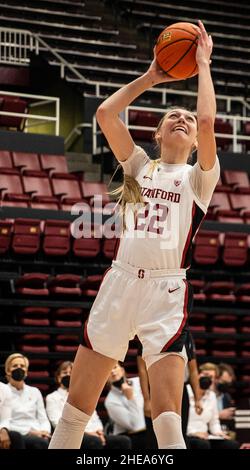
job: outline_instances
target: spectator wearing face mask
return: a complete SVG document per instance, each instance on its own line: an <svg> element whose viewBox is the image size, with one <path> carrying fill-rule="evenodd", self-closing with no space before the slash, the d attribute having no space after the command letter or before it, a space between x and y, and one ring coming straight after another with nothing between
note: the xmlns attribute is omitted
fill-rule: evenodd
<svg viewBox="0 0 250 470"><path fill-rule="evenodd" d="M131 440L124 436L117 437L115 436L105 435L103 425L96 411L95 410L85 430L84 438L80 449L131 449ZM55 379L58 386L57 390L47 395L46 400L46 411L53 428L56 427L62 414L63 408L68 397L68 392L73 363L69 361L63 361L58 367L55 374Z"/></svg>
<svg viewBox="0 0 250 470"><path fill-rule="evenodd" d="M231 367L225 364L221 364L220 367L213 363L205 363L200 366L200 371L204 373L202 374L211 378L211 385L210 389L214 391L216 395L217 399L217 404L219 412L219 419L223 421L227 419L227 423L233 419L235 411L235 407L233 405L233 401L231 397L228 393L229 383L232 383L235 379L234 371Z"/></svg>
<svg viewBox="0 0 250 470"><path fill-rule="evenodd" d="M219 416L220 420L225 421L228 425L233 419L235 410L234 403L232 396L230 395L230 391L232 386L235 381L235 374L233 368L227 364L222 363L218 365L219 373L218 379L216 383L216 391L217 401L219 412Z"/></svg>
<svg viewBox="0 0 250 470"><path fill-rule="evenodd" d="M23 438L21 434L17 432L8 430L10 426L11 412L11 392L6 384L0 382L0 449L25 449L25 444Z"/></svg>
<svg viewBox="0 0 250 470"><path fill-rule="evenodd" d="M29 364L28 358L19 353L14 353L7 358L5 362L5 371L8 382L8 387L11 393L11 408L12 412L9 427L10 431L16 431L22 434L25 444L26 449L46 449L48 446L51 428L46 413L42 396L40 391L38 388L29 386L25 382L25 378L27 377Z"/></svg>
<svg viewBox="0 0 250 470"><path fill-rule="evenodd" d="M211 390L212 382L212 378L207 375L205 371L201 371L199 375L199 382L202 396L200 401L203 409L202 414L197 414L195 407L195 402L193 393L189 384L187 387L189 396L190 404L188 426L187 431L189 447L191 449L235 449L239 448L239 444L233 440L229 440L227 435L223 431L220 424L216 397L215 392Z"/></svg>

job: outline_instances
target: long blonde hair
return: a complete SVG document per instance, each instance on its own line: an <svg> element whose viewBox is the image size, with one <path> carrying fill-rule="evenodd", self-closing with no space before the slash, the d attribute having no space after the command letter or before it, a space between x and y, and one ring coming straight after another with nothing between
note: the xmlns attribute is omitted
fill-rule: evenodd
<svg viewBox="0 0 250 470"><path fill-rule="evenodd" d="M120 205L120 214L122 218L123 224L123 231L126 227L125 222L125 215L126 205L129 203L133 205L135 211L138 204L144 205L145 203L141 194L141 187L135 178L131 176L124 173L123 176L123 184L114 190L107 193L117 198L117 205ZM156 150L158 154L158 158L154 160L151 160L149 167L148 172L146 176L151 177L161 160L160 155L161 151L161 147L159 142L156 136L161 128L165 118L167 114L171 111L175 109L179 109L188 110L187 108L173 106L169 107L164 115L160 120L156 129L153 135L153 139L156 144ZM121 167L120 163L116 169L111 178L109 184L110 185L117 171ZM191 155L192 155L193 150L192 148Z"/></svg>

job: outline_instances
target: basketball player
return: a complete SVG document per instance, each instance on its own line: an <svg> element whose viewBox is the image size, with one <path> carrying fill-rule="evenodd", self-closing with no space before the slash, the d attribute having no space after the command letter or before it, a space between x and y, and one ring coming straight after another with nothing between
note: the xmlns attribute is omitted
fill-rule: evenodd
<svg viewBox="0 0 250 470"><path fill-rule="evenodd" d="M199 70L198 83L197 120L192 113L184 109L169 110L160 122L155 136L160 149L160 159L154 163L141 148L135 145L128 130L119 117L120 113L143 92L155 85L172 80L158 67L155 56L146 73L123 87L106 100L97 110L97 120L113 152L124 169L124 183L120 200L125 213L128 203L149 204L143 214L136 205L134 212L135 220L131 225L131 211L125 222L117 257L104 279L91 310L89 319L85 325L82 344L78 350L72 370L68 401L65 406L62 417L53 435L50 448L80 448L82 435L109 375L116 362L124 360L129 340L137 334L143 346L143 356L147 365L150 383L153 426L160 449L181 449L186 448L181 429L181 405L186 357L184 348L187 319L191 298L185 274L190 264L190 248L191 242L206 212L219 176L219 170L214 133L216 106L214 90L210 72L210 58L213 44L203 25L199 21L199 36L196 57ZM170 229L171 242L165 248L161 235L169 224L168 215L171 227L178 220L174 235ZM186 162L195 147L199 161L192 167Z"/></svg>

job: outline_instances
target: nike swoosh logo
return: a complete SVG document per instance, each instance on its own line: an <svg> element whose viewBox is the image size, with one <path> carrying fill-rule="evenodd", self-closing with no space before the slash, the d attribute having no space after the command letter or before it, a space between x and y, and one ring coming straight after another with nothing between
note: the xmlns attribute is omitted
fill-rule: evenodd
<svg viewBox="0 0 250 470"><path fill-rule="evenodd" d="M147 176L143 176L143 179L148 179L152 180L152 178Z"/></svg>
<svg viewBox="0 0 250 470"><path fill-rule="evenodd" d="M178 287L174 289L168 289L168 292L171 293L175 292L177 290L181 288L179 287Z"/></svg>

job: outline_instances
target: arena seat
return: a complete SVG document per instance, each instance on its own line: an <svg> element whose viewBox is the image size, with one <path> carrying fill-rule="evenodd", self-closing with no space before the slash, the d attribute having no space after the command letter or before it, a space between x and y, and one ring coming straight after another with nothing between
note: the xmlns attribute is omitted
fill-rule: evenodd
<svg viewBox="0 0 250 470"><path fill-rule="evenodd" d="M91 182L81 181L81 185L83 197L89 201L91 205L93 205L94 197L94 196L98 196L97 195L102 197L102 205L104 205L110 202L110 198L108 194L107 195L108 190L107 185L104 183L99 183Z"/></svg>
<svg viewBox="0 0 250 470"><path fill-rule="evenodd" d="M73 244L73 251L75 255L76 256L82 258L95 258L100 252L100 239L96 238L80 238L78 239L74 239Z"/></svg>
<svg viewBox="0 0 250 470"><path fill-rule="evenodd" d="M235 286L234 282L226 281L214 281L207 284L204 290L207 297L207 299L215 301L224 302L226 301L231 302L235 302L235 296L234 294L235 290Z"/></svg>
<svg viewBox="0 0 250 470"><path fill-rule="evenodd" d="M205 285L206 287L206 282L203 280L194 279L190 279L190 284L192 285L193 291L193 296L194 300L199 301L205 301L206 299L206 294L204 293Z"/></svg>
<svg viewBox="0 0 250 470"><path fill-rule="evenodd" d="M249 303L250 301L250 283L243 283L237 287L236 292L236 298L238 302L247 303Z"/></svg>
<svg viewBox="0 0 250 470"><path fill-rule="evenodd" d="M215 133L225 134L229 134L232 135L233 133L233 128L231 124L227 121L220 118L216 118L215 121ZM228 151L232 145L232 137L228 138L224 137L216 137L216 140L217 148L224 151Z"/></svg>
<svg viewBox="0 0 250 470"><path fill-rule="evenodd" d="M68 254L70 250L70 221L52 220L46 220L45 222L44 229L43 250L46 255L60 256L64 256Z"/></svg>
<svg viewBox="0 0 250 470"><path fill-rule="evenodd" d="M249 195L243 194L232 194L232 192L229 196L231 205L233 210L241 211L241 215L243 215L246 217L250 216L250 199Z"/></svg>
<svg viewBox="0 0 250 470"><path fill-rule="evenodd" d="M237 329L234 327L230 326L226 327L218 326L214 326L211 328L211 332L214 333L220 334L224 335L235 334L237 333Z"/></svg>
<svg viewBox="0 0 250 470"><path fill-rule="evenodd" d="M23 295L42 296L48 296L49 292L46 284L49 278L49 275L44 273L25 273L20 278L16 279L15 284L15 291Z"/></svg>
<svg viewBox="0 0 250 470"><path fill-rule="evenodd" d="M69 204L74 204L78 202L82 202L83 201L78 180L65 179L61 178L61 179L52 178L51 183L52 181L53 194L58 198L64 203Z"/></svg>
<svg viewBox="0 0 250 470"><path fill-rule="evenodd" d="M220 250L219 232L210 231L212 232L202 230L196 235L195 240L193 255L195 262L200 265L213 265L217 263L219 259L219 253L220 255L219 248Z"/></svg>
<svg viewBox="0 0 250 470"><path fill-rule="evenodd" d="M70 352L74 353L77 351L79 344L79 336L77 335L56 335L55 340L55 342L53 348L55 351L62 352Z"/></svg>
<svg viewBox="0 0 250 470"><path fill-rule="evenodd" d="M27 105L27 101L24 100L17 97L9 96L4 96L1 108L1 111L9 112L22 113L27 113L28 109ZM22 130L24 126L25 120L25 118L21 117L12 116L0 115L0 126L15 128L18 130Z"/></svg>
<svg viewBox="0 0 250 470"><path fill-rule="evenodd" d="M24 192L29 195L32 199L32 200L40 202L45 202L58 203L57 199L53 194L51 189L50 182L49 178L45 177L38 177L24 176L23 178Z"/></svg>
<svg viewBox="0 0 250 470"><path fill-rule="evenodd" d="M13 232L12 247L14 253L21 254L35 254L39 251L40 245L40 220L30 219L17 218L14 222Z"/></svg>
<svg viewBox="0 0 250 470"><path fill-rule="evenodd" d="M14 167L20 170L22 174L26 175L27 176L46 176L46 173L41 171L41 169L38 155L36 153L14 152L12 153L13 157L13 163Z"/></svg>
<svg viewBox="0 0 250 470"><path fill-rule="evenodd" d="M240 193L246 194L250 194L250 189L249 178L247 173L243 171L224 170L224 179L227 185L231 186L232 189Z"/></svg>
<svg viewBox="0 0 250 470"><path fill-rule="evenodd" d="M79 329L82 325L82 309L76 308L59 308L53 312L53 318L52 322L55 326L60 327L79 327Z"/></svg>
<svg viewBox="0 0 250 470"><path fill-rule="evenodd" d="M18 316L19 322L21 325L28 326L49 326L50 324L49 317L50 309L45 307L25 307L18 312Z"/></svg>
<svg viewBox="0 0 250 470"><path fill-rule="evenodd" d="M40 157L41 166L42 170L46 171L49 175L51 178L51 176L61 178L68 177L69 173L66 158L64 155L41 154Z"/></svg>
<svg viewBox="0 0 250 470"><path fill-rule="evenodd" d="M0 220L0 254L4 254L5 253L9 250L11 243L12 231L13 225L11 221Z"/></svg>
<svg viewBox="0 0 250 470"><path fill-rule="evenodd" d="M18 169L17 171L14 167L13 169L13 163L10 151L0 150L0 174L18 174Z"/></svg>
<svg viewBox="0 0 250 470"><path fill-rule="evenodd" d="M113 238L109 239L105 238L103 241L103 246L102 250L104 255L107 259L112 259L114 258L117 245L119 239L117 238Z"/></svg>
<svg viewBox="0 0 250 470"><path fill-rule="evenodd" d="M248 257L248 243L247 245L248 236L246 233L242 233L236 232L234 233L230 232L225 233L223 250L222 253L222 257L223 263L227 266L243 266L247 263Z"/></svg>
<svg viewBox="0 0 250 470"><path fill-rule="evenodd" d="M234 207L234 210L231 208L230 203L228 196L226 193L214 192L212 198L210 202L209 207L213 214L217 215L232 217L237 217L240 215Z"/></svg>
<svg viewBox="0 0 250 470"><path fill-rule="evenodd" d="M157 113L155 113L148 111L131 110L129 113L129 121L130 125L134 126L147 127L152 127L156 129L162 116ZM149 142L153 140L154 130L150 130L132 129L131 134L134 139L140 141L145 141Z"/></svg>
<svg viewBox="0 0 250 470"><path fill-rule="evenodd" d="M81 295L81 290L79 286L79 284L81 280L81 276L80 276L73 274L58 274L48 282L48 285L50 293L58 295L73 295L77 296Z"/></svg>
<svg viewBox="0 0 250 470"><path fill-rule="evenodd" d="M232 190L232 188L226 184L225 185L222 181L222 178L220 177L216 186L215 191L216 192L223 192L223 193L227 192L231 192ZM223 175L223 172L222 173Z"/></svg>
<svg viewBox="0 0 250 470"><path fill-rule="evenodd" d="M4 199L12 201L20 201L22 202L29 201L29 196L25 194L24 193L21 178L19 175L11 174L0 174L0 185L1 199Z"/></svg>
<svg viewBox="0 0 250 470"><path fill-rule="evenodd" d="M39 202L31 201L30 203L30 207L33 209L51 210L58 210L60 207L60 203L58 202Z"/></svg>
<svg viewBox="0 0 250 470"><path fill-rule="evenodd" d="M24 352L25 353L45 353L49 352L49 347L48 345L50 341L50 335L48 334L26 334L20 336L18 342L20 351Z"/></svg>
<svg viewBox="0 0 250 470"><path fill-rule="evenodd" d="M81 282L82 294L83 295L89 297L95 297L97 294L101 283L103 278L103 275L89 275Z"/></svg>

